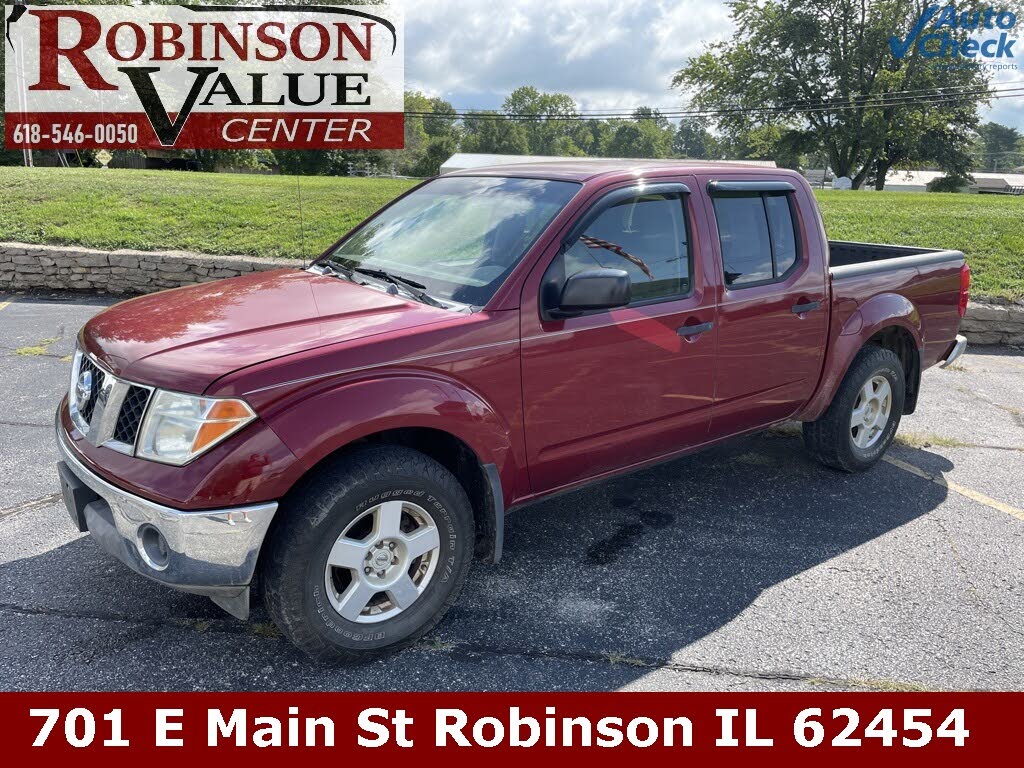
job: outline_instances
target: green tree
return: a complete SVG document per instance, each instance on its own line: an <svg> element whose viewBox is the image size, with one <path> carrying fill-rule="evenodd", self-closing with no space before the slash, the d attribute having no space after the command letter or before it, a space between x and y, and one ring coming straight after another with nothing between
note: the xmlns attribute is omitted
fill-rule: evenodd
<svg viewBox="0 0 1024 768"><path fill-rule="evenodd" d="M1001 168L1005 170L1024 164L1024 139L1018 129L993 122L987 122L978 127L978 134L976 167L980 170L997 170Z"/></svg>
<svg viewBox="0 0 1024 768"><path fill-rule="evenodd" d="M461 147L462 151L467 152L502 154L530 154L530 147L526 127L520 122L503 118L498 112L488 111L467 115L463 121L464 136Z"/></svg>
<svg viewBox="0 0 1024 768"><path fill-rule="evenodd" d="M706 121L699 118L682 118L673 137L672 146L672 153L679 157L695 159L714 159L717 155L717 142L708 129Z"/></svg>
<svg viewBox="0 0 1024 768"><path fill-rule="evenodd" d="M723 134L734 137L764 125L778 126L793 146L821 148L836 176L850 176L856 188L872 175L882 180L890 167L933 160L958 161L962 152L930 147L923 139L926 133L944 142L962 142L976 123L976 109L987 90L986 74L980 68L937 67L936 60L923 58L914 46L902 60L893 55L889 42L891 36L905 37L929 2L925 0L817 0L780 0L766 3L755 0L735 0L730 7L736 31L730 40L714 44L676 73L672 85L691 91L696 107L723 111L715 120ZM939 87L959 88L959 99L908 99L906 94ZM951 30L951 34L963 39L969 31ZM945 124L950 130L936 130Z"/></svg>
<svg viewBox="0 0 1024 768"><path fill-rule="evenodd" d="M663 158L668 156L671 143L671 133L667 130L659 128L653 120L641 120L620 123L608 145L608 154L613 157L636 158Z"/></svg>
<svg viewBox="0 0 1024 768"><path fill-rule="evenodd" d="M665 130L671 130L671 125L668 119L664 117L660 110L645 106L635 108L631 116L635 120L648 120L652 122L659 128Z"/></svg>
<svg viewBox="0 0 1024 768"><path fill-rule="evenodd" d="M502 106L502 113L521 120L525 130L529 154L556 155L556 143L565 150L567 144L559 140L565 137L572 139L575 120L579 115L578 109L573 99L566 94L554 93L544 93L531 86L521 86L513 91L505 100Z"/></svg>
<svg viewBox="0 0 1024 768"><path fill-rule="evenodd" d="M408 169L409 175L420 177L428 177L438 175L442 164L452 156L459 149L454 135L443 135L430 138L424 151L417 159L416 163Z"/></svg>
<svg viewBox="0 0 1024 768"><path fill-rule="evenodd" d="M588 119L576 123L573 128L572 140L585 156L603 156L608 155L608 147L615 133L616 126L606 120Z"/></svg>

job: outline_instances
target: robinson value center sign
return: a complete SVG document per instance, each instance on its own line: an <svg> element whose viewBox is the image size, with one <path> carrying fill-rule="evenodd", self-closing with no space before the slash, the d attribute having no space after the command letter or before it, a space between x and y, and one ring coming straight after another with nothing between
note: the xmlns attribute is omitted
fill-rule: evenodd
<svg viewBox="0 0 1024 768"><path fill-rule="evenodd" d="M389 6L219 6L215 5L37 6L5 6L6 29L5 52L6 145L10 148L53 149L107 148L112 149L386 149L403 147L403 41L400 10Z"/></svg>

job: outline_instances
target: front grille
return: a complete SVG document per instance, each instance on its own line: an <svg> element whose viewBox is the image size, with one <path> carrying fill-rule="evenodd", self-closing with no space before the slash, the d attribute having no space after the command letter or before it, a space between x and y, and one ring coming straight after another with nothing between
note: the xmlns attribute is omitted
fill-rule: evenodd
<svg viewBox="0 0 1024 768"><path fill-rule="evenodd" d="M91 378L91 387L86 400L79 399L78 408L83 418L87 423L90 422L104 382L104 373L87 357L83 356L81 367L82 372L89 371Z"/></svg>
<svg viewBox="0 0 1024 768"><path fill-rule="evenodd" d="M113 440L133 446L150 396L150 390L139 386L131 385L125 398L117 420Z"/></svg>
<svg viewBox="0 0 1024 768"><path fill-rule="evenodd" d="M104 371L100 364L78 349L73 362L73 376L68 397L70 415L73 422L91 444L98 446L105 446L125 454L132 455L144 415L152 392L152 388L130 382Z"/></svg>

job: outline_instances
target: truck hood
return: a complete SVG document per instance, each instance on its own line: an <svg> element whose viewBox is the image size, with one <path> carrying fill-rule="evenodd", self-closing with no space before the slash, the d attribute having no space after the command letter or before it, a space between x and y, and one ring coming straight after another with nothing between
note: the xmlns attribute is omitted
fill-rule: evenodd
<svg viewBox="0 0 1024 768"><path fill-rule="evenodd" d="M161 292L122 302L93 317L81 332L80 343L118 376L144 384L199 394L218 378L243 367L306 350L450 319L451 313L329 276L322 276L301 270L281 269Z"/></svg>

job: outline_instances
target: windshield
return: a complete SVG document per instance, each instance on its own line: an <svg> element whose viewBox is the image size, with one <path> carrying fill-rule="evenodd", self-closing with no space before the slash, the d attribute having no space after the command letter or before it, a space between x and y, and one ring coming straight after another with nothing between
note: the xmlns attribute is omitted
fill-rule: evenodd
<svg viewBox="0 0 1024 768"><path fill-rule="evenodd" d="M497 177L451 177L436 179L420 187L381 212L329 254L330 260L344 267L382 270L423 284L429 294L444 300L482 307L487 302L542 231L580 188L577 183L523 178Z"/></svg>

